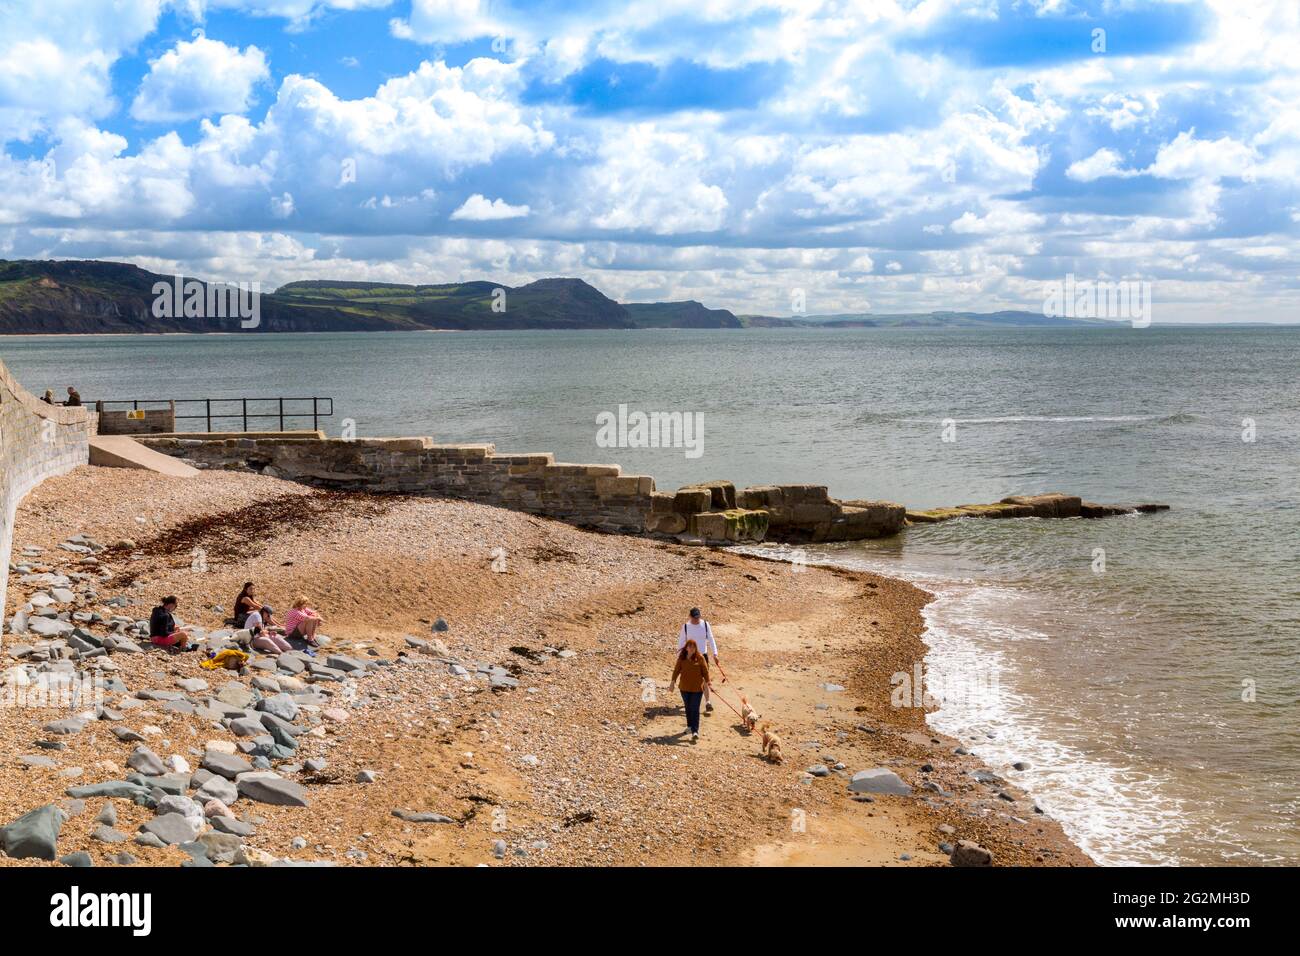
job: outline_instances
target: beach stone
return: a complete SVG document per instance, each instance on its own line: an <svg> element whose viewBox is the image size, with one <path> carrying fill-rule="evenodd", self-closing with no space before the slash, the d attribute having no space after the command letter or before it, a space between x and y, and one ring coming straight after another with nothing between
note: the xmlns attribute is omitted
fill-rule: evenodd
<svg viewBox="0 0 1300 956"><path fill-rule="evenodd" d="M6 855L14 859L32 858L52 861L57 858L57 842L61 828L68 815L52 803L28 812L0 830L0 846Z"/></svg>
<svg viewBox="0 0 1300 956"><path fill-rule="evenodd" d="M239 837L249 837L256 831L254 826L228 815L212 817L210 821L215 830Z"/></svg>
<svg viewBox="0 0 1300 956"><path fill-rule="evenodd" d="M275 805L304 807L308 806L307 794L302 786L293 781L278 777L251 777L245 776L238 781L237 787L239 795L256 801Z"/></svg>
<svg viewBox="0 0 1300 956"><path fill-rule="evenodd" d="M299 707L293 697L285 693L276 693L272 696L263 698L258 704L258 710L272 715L286 722L291 722L297 719L299 715Z"/></svg>
<svg viewBox="0 0 1300 956"><path fill-rule="evenodd" d="M824 765L819 764L807 768L806 772L815 777L826 777L830 775L830 770Z"/></svg>
<svg viewBox="0 0 1300 956"><path fill-rule="evenodd" d="M250 717L242 717L230 721L229 730L238 737L254 737L262 735L265 729L261 719Z"/></svg>
<svg viewBox="0 0 1300 956"><path fill-rule="evenodd" d="M242 841L237 835L221 832L210 831L201 834L198 839L205 849L205 855L211 862L229 864L234 862L237 855L242 846Z"/></svg>
<svg viewBox="0 0 1300 956"><path fill-rule="evenodd" d="M957 867L978 867L991 866L993 861L992 853L973 841L960 840L950 856L950 864Z"/></svg>
<svg viewBox="0 0 1300 956"><path fill-rule="evenodd" d="M328 657L326 661L326 665L333 669L346 672L364 671L367 665L364 662L348 656L335 654Z"/></svg>
<svg viewBox="0 0 1300 956"><path fill-rule="evenodd" d="M403 809L393 809L392 815L407 822L416 823L456 823L452 818L432 812L420 812Z"/></svg>
<svg viewBox="0 0 1300 956"><path fill-rule="evenodd" d="M92 858L86 851L77 851L59 859L59 863L65 866L74 867L93 867L94 865Z"/></svg>
<svg viewBox="0 0 1300 956"><path fill-rule="evenodd" d="M60 637L69 634L73 631L73 625L56 619L40 617L33 617L27 623L27 628L31 633L44 637Z"/></svg>
<svg viewBox="0 0 1300 956"><path fill-rule="evenodd" d="M894 772L885 768L875 768L870 770L864 770L854 774L849 785L850 792L895 795L905 796L912 793L911 787Z"/></svg>
<svg viewBox="0 0 1300 956"><path fill-rule="evenodd" d="M232 781L240 774L251 771L253 767L247 760L237 755L213 751L207 751L201 763L201 767L213 773Z"/></svg>
<svg viewBox="0 0 1300 956"><path fill-rule="evenodd" d="M83 718L72 717L62 719L45 725L42 729L48 733L59 735L70 735L80 733L86 727L86 722Z"/></svg>
<svg viewBox="0 0 1300 956"><path fill-rule="evenodd" d="M110 728L112 734L121 741L129 743L132 742L139 742L145 739L142 735L128 728L119 726Z"/></svg>
<svg viewBox="0 0 1300 956"><path fill-rule="evenodd" d="M112 844L124 842L128 839L128 835L106 824L101 824L92 834L92 838L99 841Z"/></svg>
<svg viewBox="0 0 1300 956"><path fill-rule="evenodd" d="M208 689L209 685L207 681L199 678L183 678L176 681L176 685L188 693L192 694L201 692Z"/></svg>
<svg viewBox="0 0 1300 956"><path fill-rule="evenodd" d="M156 807L156 815L161 816L173 813L181 814L188 820L197 832L201 831L205 822L205 818L202 805L198 801L182 795L167 795L158 800Z"/></svg>
<svg viewBox="0 0 1300 956"><path fill-rule="evenodd" d="M147 747L141 744L128 756L126 762L129 767L143 774L150 776L161 776L167 773L167 768L160 757Z"/></svg>
<svg viewBox="0 0 1300 956"><path fill-rule="evenodd" d="M435 633L444 633L449 630L449 626L445 619L438 617L432 626L432 631Z"/></svg>
<svg viewBox="0 0 1300 956"><path fill-rule="evenodd" d="M327 761L323 758L309 758L304 763L304 769L309 772L316 773L323 771L328 766Z"/></svg>
<svg viewBox="0 0 1300 956"><path fill-rule="evenodd" d="M223 776L213 775L195 792L195 798L205 802L219 802L227 807L234 803L239 797L238 789L235 783Z"/></svg>
<svg viewBox="0 0 1300 956"><path fill-rule="evenodd" d="M197 835L198 828L182 813L172 812L156 817L141 826L141 831L157 837L164 845L173 845L187 843L193 841Z"/></svg>
<svg viewBox="0 0 1300 956"><path fill-rule="evenodd" d="M95 818L95 822L110 826L115 826L118 818L116 805L109 799L99 813Z"/></svg>
<svg viewBox="0 0 1300 956"><path fill-rule="evenodd" d="M237 749L236 745L232 742L223 740L208 740L205 746L207 752L216 752L230 754L236 753Z"/></svg>
<svg viewBox="0 0 1300 956"><path fill-rule="evenodd" d="M108 781L101 783L71 787L65 791L68 796L81 799L98 797L121 798L138 801L149 796L149 787L126 781Z"/></svg>
<svg viewBox="0 0 1300 956"><path fill-rule="evenodd" d="M321 712L321 716L326 720L331 722L340 723L346 722L350 716L346 711L340 708L327 708Z"/></svg>
<svg viewBox="0 0 1300 956"><path fill-rule="evenodd" d="M137 860L133 855L125 851L121 851L109 858L111 861L118 865L129 866L136 864Z"/></svg>
<svg viewBox="0 0 1300 956"><path fill-rule="evenodd" d="M57 766L57 762L51 758L41 755L22 755L19 759L21 763L29 767L48 768L53 768Z"/></svg>
<svg viewBox="0 0 1300 956"><path fill-rule="evenodd" d="M367 769L363 769L356 774L355 782L360 783L372 783L376 781L378 776L375 771Z"/></svg>
<svg viewBox="0 0 1300 956"><path fill-rule="evenodd" d="M306 669L306 664L301 658L288 654L281 654L276 660L276 664L279 670L291 675L302 674Z"/></svg>
<svg viewBox="0 0 1300 956"><path fill-rule="evenodd" d="M229 682L221 687L215 696L217 700L235 707L244 708L250 707L256 699L256 693L239 682Z"/></svg>
<svg viewBox="0 0 1300 956"><path fill-rule="evenodd" d="M154 848L164 848L167 844L155 834L151 832L140 832L134 841L138 845Z"/></svg>

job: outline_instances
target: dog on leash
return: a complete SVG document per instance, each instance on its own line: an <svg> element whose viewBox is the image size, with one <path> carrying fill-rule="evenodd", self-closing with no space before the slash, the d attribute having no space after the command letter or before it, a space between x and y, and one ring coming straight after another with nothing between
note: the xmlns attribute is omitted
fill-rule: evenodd
<svg viewBox="0 0 1300 956"><path fill-rule="evenodd" d="M753 732L761 717L743 694L739 694L742 720L748 732Z"/></svg>
<svg viewBox="0 0 1300 956"><path fill-rule="evenodd" d="M761 751L769 762L775 764L783 764L782 743L780 738L776 733L776 729L768 722L764 722L759 728L762 735Z"/></svg>

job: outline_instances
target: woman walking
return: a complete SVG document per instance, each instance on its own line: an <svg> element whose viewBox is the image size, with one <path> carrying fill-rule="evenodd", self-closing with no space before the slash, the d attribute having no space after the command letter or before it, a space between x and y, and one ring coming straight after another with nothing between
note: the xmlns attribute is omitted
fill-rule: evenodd
<svg viewBox="0 0 1300 956"><path fill-rule="evenodd" d="M700 707L703 694L709 682L709 674L707 662L699 652L695 639L688 639L679 653L670 683L670 692L679 683L686 713L687 724L692 743L696 743L700 735Z"/></svg>

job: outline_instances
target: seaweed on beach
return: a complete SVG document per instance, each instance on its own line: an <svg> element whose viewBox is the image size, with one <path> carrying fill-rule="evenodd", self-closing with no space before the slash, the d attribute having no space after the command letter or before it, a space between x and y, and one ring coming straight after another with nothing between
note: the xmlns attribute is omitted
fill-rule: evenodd
<svg viewBox="0 0 1300 956"><path fill-rule="evenodd" d="M115 545L103 552L107 559L123 559L131 556L189 558L198 550L209 563L243 562L262 553L281 529L328 521L332 514L345 510L352 516L375 518L388 512L397 498L390 496L375 496L359 492L319 490L306 494L290 493L230 511L217 511L187 520L131 547L126 545ZM113 587L129 586L137 576L132 570L123 570L108 583Z"/></svg>

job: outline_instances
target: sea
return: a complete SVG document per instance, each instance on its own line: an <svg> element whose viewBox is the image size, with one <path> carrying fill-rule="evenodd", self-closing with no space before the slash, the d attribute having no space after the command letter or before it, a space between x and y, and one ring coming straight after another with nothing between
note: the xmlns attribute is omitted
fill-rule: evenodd
<svg viewBox="0 0 1300 956"><path fill-rule="evenodd" d="M1106 503L1163 502L1169 512L1094 520L965 520L910 527L894 539L766 551L792 560L874 570L913 581L936 595L926 609L926 686L942 704L928 719L1029 792L1099 864L1300 864L1300 328L1148 328L546 331L15 337L0 338L0 358L32 392L76 386L86 400L199 399L177 411L205 416L211 398L219 428L241 428L245 397L253 414L277 414L283 397L290 427L310 427L311 397L330 414L319 422L331 435L427 435L444 442L492 442L501 452L554 452L558 461L621 463L626 474L651 474L661 491L701 480L825 484L835 497L891 500L915 508L995 501L1007 495L1059 491ZM602 420L680 412L694 442L666 429L657 447L634 447L636 430L601 429ZM249 427L279 428L279 420L254 418ZM182 421L186 429L207 428L207 417Z"/></svg>

